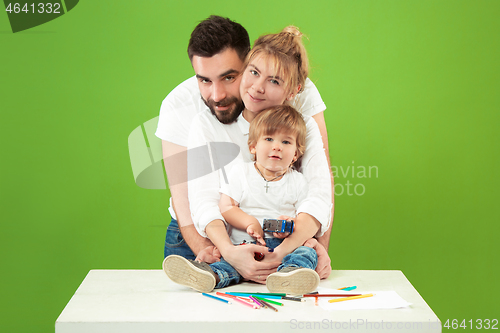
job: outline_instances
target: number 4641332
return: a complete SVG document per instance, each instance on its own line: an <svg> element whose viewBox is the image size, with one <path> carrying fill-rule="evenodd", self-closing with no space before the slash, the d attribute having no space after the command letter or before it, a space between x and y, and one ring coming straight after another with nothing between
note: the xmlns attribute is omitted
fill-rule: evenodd
<svg viewBox="0 0 500 333"><path fill-rule="evenodd" d="M456 319L448 319L443 326L448 329L460 329L458 328L467 329L467 328L474 329L472 328L481 329L498 329L498 319L478 319L474 321L473 319L467 320L465 319L460 322Z"/></svg>
<svg viewBox="0 0 500 333"><path fill-rule="evenodd" d="M51 13L60 14L60 3L39 3L36 5L32 2L29 6L28 3L24 3L24 6L21 7L22 4L16 3L9 3L6 8L6 11L10 13L15 13L15 14L23 12L26 13L41 13L39 14L45 13L49 14Z"/></svg>

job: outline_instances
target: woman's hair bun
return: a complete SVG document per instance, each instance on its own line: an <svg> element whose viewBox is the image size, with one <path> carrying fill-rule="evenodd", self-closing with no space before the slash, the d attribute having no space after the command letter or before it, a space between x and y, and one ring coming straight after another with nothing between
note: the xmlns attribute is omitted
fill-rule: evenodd
<svg viewBox="0 0 500 333"><path fill-rule="evenodd" d="M282 33L288 33L294 36L295 37L302 37L303 34L301 33L297 27L291 25L286 27L282 30Z"/></svg>

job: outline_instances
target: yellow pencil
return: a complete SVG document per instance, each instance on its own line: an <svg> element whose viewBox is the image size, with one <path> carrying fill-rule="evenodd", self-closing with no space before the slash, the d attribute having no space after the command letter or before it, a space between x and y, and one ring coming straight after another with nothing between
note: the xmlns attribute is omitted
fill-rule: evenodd
<svg viewBox="0 0 500 333"><path fill-rule="evenodd" d="M336 299L332 299L328 301L330 303L339 302L348 300L357 299L363 298L370 297L374 296L374 294L365 294L363 295L355 296L340 298Z"/></svg>

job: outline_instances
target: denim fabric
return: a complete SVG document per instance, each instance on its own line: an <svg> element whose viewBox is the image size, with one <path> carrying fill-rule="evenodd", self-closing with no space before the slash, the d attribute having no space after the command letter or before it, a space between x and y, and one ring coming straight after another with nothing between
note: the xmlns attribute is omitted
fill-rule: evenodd
<svg viewBox="0 0 500 333"><path fill-rule="evenodd" d="M170 255L174 254L179 255L185 258L194 260L196 257L192 251L184 240L179 228L178 223L173 217L167 229L165 241L164 252L164 258Z"/></svg>
<svg viewBox="0 0 500 333"><path fill-rule="evenodd" d="M282 264L278 267L277 271L289 266L294 267L309 268L314 270L317 265L317 254L315 250L311 248L303 246L301 246L283 258ZM209 265L215 273L219 276L220 280L215 287L215 289L223 288L233 284L237 284L242 280L242 276L228 262L221 258L221 261ZM273 249L280 245L283 239L273 238L268 238L266 242L267 247Z"/></svg>
<svg viewBox="0 0 500 333"><path fill-rule="evenodd" d="M281 265L278 267L277 272L286 267L297 267L315 269L317 265L317 254L315 250L309 247L301 246L291 253L285 256L283 260Z"/></svg>
<svg viewBox="0 0 500 333"><path fill-rule="evenodd" d="M218 289L226 287L230 285L239 283L243 279L239 272L231 266L228 262L221 258L220 262L217 262L210 264L211 269L219 276L220 280L215 287L215 289Z"/></svg>

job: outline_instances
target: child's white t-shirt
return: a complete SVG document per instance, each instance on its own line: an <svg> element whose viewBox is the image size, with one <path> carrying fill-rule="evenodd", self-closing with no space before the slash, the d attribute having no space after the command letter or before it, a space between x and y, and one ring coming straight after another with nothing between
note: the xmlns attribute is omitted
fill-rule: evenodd
<svg viewBox="0 0 500 333"><path fill-rule="evenodd" d="M246 213L256 218L262 226L264 219L276 219L281 215L286 215L292 217L296 217L296 209L307 196L307 183L305 177L300 173L290 168L280 180L270 182L266 182L256 169L253 162L249 163L235 163L227 172L228 180L228 184L223 182L220 191L239 203L241 209ZM255 240L244 231L237 229L228 224L228 233L233 244L240 244L244 241L251 242ZM265 238L273 237L271 233L266 233Z"/></svg>

